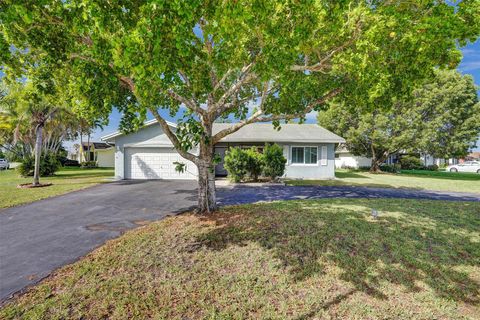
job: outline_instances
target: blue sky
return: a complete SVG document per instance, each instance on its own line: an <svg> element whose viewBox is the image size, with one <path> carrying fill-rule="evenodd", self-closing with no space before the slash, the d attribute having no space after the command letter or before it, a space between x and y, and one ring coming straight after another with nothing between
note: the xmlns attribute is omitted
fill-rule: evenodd
<svg viewBox="0 0 480 320"><path fill-rule="evenodd" d="M480 87L480 39L475 42L468 45L462 49L463 54L463 58L458 68L459 71L465 74L471 74L474 78L476 84ZM104 130L98 130L93 134L92 141L100 141L101 136L112 132L117 130L121 116L115 108L109 118L109 124L102 129ZM167 112L163 111L160 113L168 120L176 120L169 116ZM307 118L307 122L315 122L315 115L309 115ZM479 139L478 146L476 150L480 150L480 136ZM74 143L68 143L69 148ZM478 91L480 95L480 90L478 90Z"/></svg>

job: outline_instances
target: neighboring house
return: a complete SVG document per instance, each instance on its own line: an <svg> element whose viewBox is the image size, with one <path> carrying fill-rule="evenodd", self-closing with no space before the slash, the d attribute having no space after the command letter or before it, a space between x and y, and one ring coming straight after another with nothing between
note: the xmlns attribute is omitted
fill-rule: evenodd
<svg viewBox="0 0 480 320"><path fill-rule="evenodd" d="M472 152L468 154L465 158L459 160L459 163L462 163L466 161L480 161L480 152L478 151L474 152Z"/></svg>
<svg viewBox="0 0 480 320"><path fill-rule="evenodd" d="M360 156L356 156L349 152L345 144L340 144L337 148L335 154L335 168L350 168L357 169L363 167L370 167L372 159L368 157ZM458 164L459 160L454 158L446 159L436 158L430 155L420 155L420 159L426 167L427 166L436 164L437 166ZM385 162L385 164L394 164L399 162L402 155L406 155L409 153L403 153L401 152L390 155Z"/></svg>
<svg viewBox="0 0 480 320"><path fill-rule="evenodd" d="M356 169L362 167L371 167L372 159L368 157L356 156L349 152L348 148L344 144L340 144L336 150L335 155L335 168L354 168Z"/></svg>
<svg viewBox="0 0 480 320"><path fill-rule="evenodd" d="M72 160L76 160L81 163L89 160L96 162L98 167L114 167L115 163L114 161L115 153L115 149L113 144L106 143L102 142L92 142L88 143L84 142L77 148L76 153L72 154Z"/></svg>
<svg viewBox="0 0 480 320"><path fill-rule="evenodd" d="M258 146L260 150L266 143L276 143L282 146L284 155L287 161L284 177L295 179L331 179L335 177L334 153L337 143L345 143L344 139L325 129L315 124L283 124L280 130L275 130L272 124L250 124L223 139L215 147L215 152L223 158L227 149L236 146L245 147ZM110 144L115 144L115 178L120 179L197 179L197 168L193 163L184 159L177 153L172 144L155 120L149 120L139 131L129 134L117 132L105 136L101 139ZM175 162L181 162L186 164L186 169L184 173L175 172ZM215 123L213 127L214 133L232 125L228 124ZM222 161L215 169L217 175L221 176L226 174ZM175 123L169 123L173 131L176 127Z"/></svg>

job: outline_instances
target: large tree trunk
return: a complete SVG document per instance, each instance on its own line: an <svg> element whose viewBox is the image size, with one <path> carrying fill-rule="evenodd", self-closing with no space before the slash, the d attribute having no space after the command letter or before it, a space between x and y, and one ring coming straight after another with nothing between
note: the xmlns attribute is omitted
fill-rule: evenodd
<svg viewBox="0 0 480 320"><path fill-rule="evenodd" d="M39 124L36 128L36 139L34 155L35 157L34 175L33 184L35 186L39 186L40 184L39 177L40 179L40 163L42 144L42 140L43 126Z"/></svg>
<svg viewBox="0 0 480 320"><path fill-rule="evenodd" d="M215 211L217 208L216 199L215 176L213 160L214 158L214 147L212 143L212 122L207 120L208 121L204 121L204 130L205 128L204 136L199 145L199 158L196 163L198 170L198 213L209 213Z"/></svg>
<svg viewBox="0 0 480 320"><path fill-rule="evenodd" d="M211 213L217 209L216 199L215 176L213 164L210 161L210 164L197 164L198 172L198 213Z"/></svg>
<svg viewBox="0 0 480 320"><path fill-rule="evenodd" d="M380 165L384 162L380 160L375 158L372 158L372 163L369 172L372 173L380 173L382 172L380 168Z"/></svg>

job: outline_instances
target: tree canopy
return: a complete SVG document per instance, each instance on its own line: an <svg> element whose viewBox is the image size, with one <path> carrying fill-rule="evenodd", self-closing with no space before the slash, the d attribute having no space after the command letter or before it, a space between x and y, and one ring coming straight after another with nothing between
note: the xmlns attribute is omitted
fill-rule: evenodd
<svg viewBox="0 0 480 320"><path fill-rule="evenodd" d="M434 66L455 67L461 57L458 46L477 38L480 27L478 0L464 0L453 6L445 1L306 1L272 0L207 1L195 0L106 1L90 0L76 1L6 0L0 6L2 62L7 73L21 73L23 60L31 59L31 55L48 59L52 67L63 71L73 103L91 117L105 118L114 106L122 112L121 128L126 131L138 129L150 111L181 155L199 167L199 186L208 185L207 189L199 188L199 198L202 211L215 207L214 185L209 171L213 170L213 145L227 135L250 123L271 120L275 126L282 120L302 118L310 111L321 109L333 96L341 96L352 104L388 105L393 95L408 94L415 84L431 74ZM219 118L234 118L233 126L212 135L212 123ZM179 117L177 129L172 131L161 114L162 108Z"/></svg>
<svg viewBox="0 0 480 320"><path fill-rule="evenodd" d="M338 99L332 103L328 110L319 113L318 118L319 124L344 137L347 141L347 147L354 155L372 157L372 171L377 171L380 164L390 155L399 151L433 155L437 158L461 157L467 154L470 148L474 146L480 134L480 106L475 85L471 76L461 74L454 70L436 70L434 77L428 82L415 90L410 98L404 100L398 99L392 108L385 109L381 106L348 106L345 102Z"/></svg>

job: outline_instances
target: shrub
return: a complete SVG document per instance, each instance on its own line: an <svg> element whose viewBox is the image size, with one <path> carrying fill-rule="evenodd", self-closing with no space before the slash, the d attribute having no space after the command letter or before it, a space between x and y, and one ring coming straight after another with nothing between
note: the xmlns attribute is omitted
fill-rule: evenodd
<svg viewBox="0 0 480 320"><path fill-rule="evenodd" d="M57 171L60 166L57 157L54 153L50 152L43 152L40 158L40 176L44 177L45 176L51 176ZM22 161L22 162L17 169L21 176L33 176L34 174L35 160L34 156L26 156Z"/></svg>
<svg viewBox="0 0 480 320"><path fill-rule="evenodd" d="M244 151L247 157L247 166L246 168L248 173L250 177L253 181L257 181L259 176L261 175L263 168L263 155L260 153L258 151L255 147L253 147Z"/></svg>
<svg viewBox="0 0 480 320"><path fill-rule="evenodd" d="M380 170L383 172L394 173L398 173L400 170L400 166L397 164L383 164L381 165L380 166Z"/></svg>
<svg viewBox="0 0 480 320"><path fill-rule="evenodd" d="M224 161L224 166L227 171L229 179L234 182L239 182L243 180L248 173L249 157L245 151L238 147L234 147L229 149L225 154Z"/></svg>
<svg viewBox="0 0 480 320"><path fill-rule="evenodd" d="M409 170L422 169L423 167L422 161L418 157L409 155L405 156L403 156L400 160L401 168L405 170Z"/></svg>
<svg viewBox="0 0 480 320"><path fill-rule="evenodd" d="M433 165L429 165L425 167L426 170L431 171L438 171L439 169L438 165L434 164Z"/></svg>
<svg viewBox="0 0 480 320"><path fill-rule="evenodd" d="M267 144L264 149L263 158L263 172L265 176L275 179L283 175L285 170L286 159L283 155L283 150L279 145L275 144Z"/></svg>
<svg viewBox="0 0 480 320"><path fill-rule="evenodd" d="M80 165L80 164L77 160L73 160L67 159L63 164L63 166L68 167L79 167Z"/></svg>
<svg viewBox="0 0 480 320"><path fill-rule="evenodd" d="M97 165L96 161L85 161L81 163L81 166L85 168L93 168L97 167Z"/></svg>

